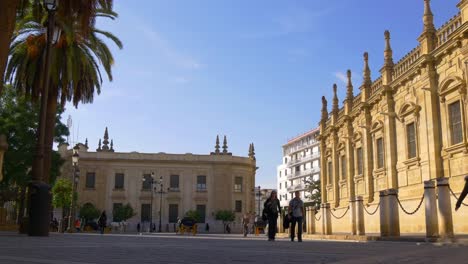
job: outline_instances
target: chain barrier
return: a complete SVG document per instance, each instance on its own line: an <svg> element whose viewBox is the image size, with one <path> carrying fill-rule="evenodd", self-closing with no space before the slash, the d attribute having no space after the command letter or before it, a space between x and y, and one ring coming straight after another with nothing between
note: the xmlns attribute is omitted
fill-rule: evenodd
<svg viewBox="0 0 468 264"><path fill-rule="evenodd" d="M350 208L350 207L349 205L346 209L346 210L342 216L338 217L333 214L333 210L330 210L331 214L334 218L339 219L343 218L347 213Z"/></svg>
<svg viewBox="0 0 468 264"><path fill-rule="evenodd" d="M460 198L458 198L450 187L451 186L448 186L451 193L458 202L458 199ZM462 202L461 204L465 206L468 206L468 204L466 204Z"/></svg>
<svg viewBox="0 0 468 264"><path fill-rule="evenodd" d="M403 212L409 215L412 215L416 213L420 208L424 199L424 194L421 199L419 204L415 210L411 212L409 212L406 210L404 208L401 203L401 202L398 197L399 196L396 196L397 200L398 203Z"/></svg>
<svg viewBox="0 0 468 264"><path fill-rule="evenodd" d="M363 205L364 210L367 214L372 216L373 215L377 212L379 208L381 203L380 204L380 200L376 207L374 211L373 213L372 211L372 213L367 210L366 207L370 205L365 206Z"/></svg>
<svg viewBox="0 0 468 264"><path fill-rule="evenodd" d="M320 221L321 217L321 214L317 219L317 215L314 215L314 217L316 221Z"/></svg>

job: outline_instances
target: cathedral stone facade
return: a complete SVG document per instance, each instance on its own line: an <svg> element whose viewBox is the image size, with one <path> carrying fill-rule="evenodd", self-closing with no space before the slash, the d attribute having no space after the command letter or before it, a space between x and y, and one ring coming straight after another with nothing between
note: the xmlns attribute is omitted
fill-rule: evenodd
<svg viewBox="0 0 468 264"><path fill-rule="evenodd" d="M368 54L364 53L363 81L359 88L360 92L355 96L350 71L347 72L348 80L346 97L340 109L336 91L338 86L333 86L332 112L328 112L326 98L321 98L323 103L320 130L322 209L316 216L315 224L317 231L325 234L340 233L362 234L369 233L379 233L383 236L398 236L402 233L425 233L429 236L451 236L458 233L468 233L468 206L455 211L455 197L460 194L464 183L464 176L468 174L468 103L467 90L468 68L468 0L462 0L458 5L460 12L438 29L434 27L430 0L424 0L423 31L418 39L420 44L395 64L393 60L390 31L385 31L384 36L385 43L384 60L379 79L371 80L371 72L368 62Z"/></svg>

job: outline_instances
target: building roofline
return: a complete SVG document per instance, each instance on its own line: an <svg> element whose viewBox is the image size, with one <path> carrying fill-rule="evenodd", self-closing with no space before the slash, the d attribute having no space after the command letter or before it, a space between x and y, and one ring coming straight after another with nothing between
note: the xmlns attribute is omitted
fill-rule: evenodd
<svg viewBox="0 0 468 264"><path fill-rule="evenodd" d="M315 128L304 133L297 136L293 138L288 140L286 144L283 145L283 147L284 147L294 142L318 131L319 131L319 127Z"/></svg>

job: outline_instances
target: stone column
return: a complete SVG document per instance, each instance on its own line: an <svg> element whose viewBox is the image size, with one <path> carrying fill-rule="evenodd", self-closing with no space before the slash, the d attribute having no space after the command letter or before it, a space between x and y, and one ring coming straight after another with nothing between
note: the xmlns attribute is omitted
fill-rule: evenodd
<svg viewBox="0 0 468 264"><path fill-rule="evenodd" d="M322 206L322 234L327 235L331 235L332 233L331 216L330 207L330 203L323 203Z"/></svg>
<svg viewBox="0 0 468 264"><path fill-rule="evenodd" d="M356 224L356 201L353 196L349 202L350 209L350 217L351 233L352 235L356 235L357 231Z"/></svg>
<svg viewBox="0 0 468 264"><path fill-rule="evenodd" d="M313 207L309 207L310 222L308 232L310 234L314 234L316 233L315 218L315 207L311 206Z"/></svg>
<svg viewBox="0 0 468 264"><path fill-rule="evenodd" d="M388 209L387 196L388 198L387 191L385 190L379 192L380 206L380 233L382 237L389 236L389 224Z"/></svg>
<svg viewBox="0 0 468 264"><path fill-rule="evenodd" d="M389 227L389 235L392 236L396 237L400 236L399 214L399 207L397 199L398 199L398 190L396 189L389 189L388 192L388 199L387 197L388 205Z"/></svg>
<svg viewBox="0 0 468 264"><path fill-rule="evenodd" d="M305 231L307 231L304 233L310 234L310 223L311 225L310 216L310 207L306 206L308 207L305 207L305 211L306 213L304 218L305 224L306 222L306 227Z"/></svg>
<svg viewBox="0 0 468 264"><path fill-rule="evenodd" d="M364 235L365 235L364 213L364 209L363 207L364 205L362 196L357 196L356 203L356 223L357 235L363 236Z"/></svg>
<svg viewBox="0 0 468 264"><path fill-rule="evenodd" d="M281 213L278 218L277 226L278 228L278 233L284 233L283 222L283 214Z"/></svg>
<svg viewBox="0 0 468 264"><path fill-rule="evenodd" d="M426 230L426 238L435 238L439 236L439 232L437 214L436 197L435 186L435 182L431 180L427 181L424 181L424 192L425 208Z"/></svg>
<svg viewBox="0 0 468 264"><path fill-rule="evenodd" d="M451 200L449 188L449 182L448 178L437 178L438 202L439 224L440 237L445 238L453 238L454 235L453 230L453 224L452 215Z"/></svg>

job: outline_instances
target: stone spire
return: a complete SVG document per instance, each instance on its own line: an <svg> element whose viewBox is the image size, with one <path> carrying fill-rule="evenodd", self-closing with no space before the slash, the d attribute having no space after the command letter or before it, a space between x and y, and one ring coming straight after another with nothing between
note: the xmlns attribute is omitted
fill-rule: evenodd
<svg viewBox="0 0 468 264"><path fill-rule="evenodd" d="M95 150L99 152L100 151L102 151L101 144L101 139L99 139L98 146L99 147Z"/></svg>
<svg viewBox="0 0 468 264"><path fill-rule="evenodd" d="M219 136L218 134L216 138L215 153L218 154L220 153L220 145Z"/></svg>
<svg viewBox="0 0 468 264"><path fill-rule="evenodd" d="M113 152L114 152L113 145L113 141L111 138L110 147L110 151Z"/></svg>
<svg viewBox="0 0 468 264"><path fill-rule="evenodd" d="M394 65L393 60L393 52L391 48L390 41L390 33L387 29L384 33L385 38L385 42L384 61L384 66L391 67Z"/></svg>
<svg viewBox="0 0 468 264"><path fill-rule="evenodd" d="M255 150L254 143L251 143L251 152L249 156L250 157L254 160L256 160L255 154Z"/></svg>
<svg viewBox="0 0 468 264"><path fill-rule="evenodd" d="M326 96L322 96L322 102L321 117L321 121L326 122L328 118L328 116L327 101L325 97Z"/></svg>
<svg viewBox="0 0 468 264"><path fill-rule="evenodd" d="M104 137L102 149L104 151L108 151L109 149L109 145L108 147L109 141L108 142L109 138L108 133L108 129L107 127L105 128Z"/></svg>
<svg viewBox="0 0 468 264"><path fill-rule="evenodd" d="M227 139L225 134L224 136L223 145L222 149L223 147L223 154L227 154L228 152Z"/></svg>
<svg viewBox="0 0 468 264"><path fill-rule="evenodd" d="M368 52L365 52L363 56L364 58L364 62L363 79L363 86L371 86L372 82L371 77L371 73L368 60L369 60Z"/></svg>
<svg viewBox="0 0 468 264"><path fill-rule="evenodd" d="M354 97L353 92L353 87L351 78L352 76L351 70L348 70L347 73L347 80L348 78L347 89L346 100L350 100L352 101Z"/></svg>
<svg viewBox="0 0 468 264"><path fill-rule="evenodd" d="M424 26L423 31L426 32L435 32L434 19L433 13L432 13L430 5L430 0L424 0L424 11L423 20Z"/></svg>
<svg viewBox="0 0 468 264"><path fill-rule="evenodd" d="M86 137L85 142L85 144L84 144L86 148L90 148L88 146L88 140Z"/></svg>
<svg viewBox="0 0 468 264"><path fill-rule="evenodd" d="M333 94L332 108L332 112L335 113L335 112L338 113L339 109L339 105L338 105L339 103L337 95L337 86L335 83L333 86L333 92L334 96Z"/></svg>

